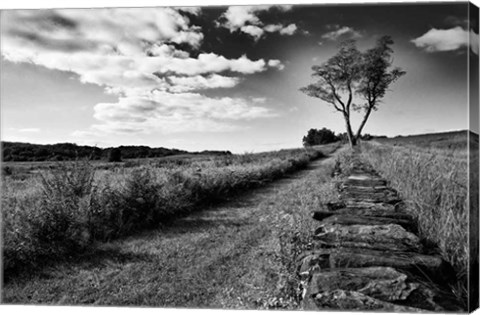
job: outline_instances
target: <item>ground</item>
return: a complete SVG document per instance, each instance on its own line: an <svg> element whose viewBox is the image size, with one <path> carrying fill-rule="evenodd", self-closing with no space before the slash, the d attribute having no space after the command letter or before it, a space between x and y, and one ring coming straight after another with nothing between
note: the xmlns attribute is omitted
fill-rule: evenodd
<svg viewBox="0 0 480 315"><path fill-rule="evenodd" d="M289 236L294 234L303 220L312 222L309 211L322 203L322 184L328 189L329 176L334 165L334 157L313 162L308 168L256 190L239 195L220 205L198 210L193 214L153 230L113 242L96 245L90 252L61 263L54 264L33 275L24 275L5 284L3 292L3 302L16 304L117 305L177 307L254 309L275 308L298 309L293 290L291 246Z"/></svg>

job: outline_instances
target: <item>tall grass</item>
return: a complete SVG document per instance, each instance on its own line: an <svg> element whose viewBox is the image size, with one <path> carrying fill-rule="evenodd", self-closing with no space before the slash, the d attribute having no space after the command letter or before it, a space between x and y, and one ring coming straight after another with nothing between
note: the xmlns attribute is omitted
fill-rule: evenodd
<svg viewBox="0 0 480 315"><path fill-rule="evenodd" d="M109 240L145 229L154 227L171 219L195 210L203 205L218 201L239 191L258 186L296 170L306 167L310 161L324 155L318 150L285 150L279 152L221 157L199 160L159 167L150 164L129 168L117 168L109 170L96 170L92 163L82 162L61 166L32 178L18 182L8 178L2 179L3 265L6 276L13 274L21 268L38 266L46 260L82 251L93 242Z"/></svg>
<svg viewBox="0 0 480 315"><path fill-rule="evenodd" d="M468 275L469 251L468 239L469 233L468 198L468 162L466 150L446 150L431 148L408 147L384 145L373 143L362 143L361 156L366 160L389 181L391 186L400 192L409 209L418 221L420 236L429 241L437 244L443 257L453 265L456 271L459 282L456 293L465 299L467 293L466 284Z"/></svg>

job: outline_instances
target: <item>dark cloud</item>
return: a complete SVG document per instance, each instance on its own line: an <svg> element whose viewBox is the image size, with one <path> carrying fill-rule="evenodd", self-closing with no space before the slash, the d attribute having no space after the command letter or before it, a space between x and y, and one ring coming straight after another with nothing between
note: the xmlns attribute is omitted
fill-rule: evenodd
<svg viewBox="0 0 480 315"><path fill-rule="evenodd" d="M90 51L96 47L97 43L93 41L85 40L73 41L70 39L64 39L66 40L50 38L43 35L39 32L33 31L29 31L14 29L8 30L8 35L16 37L19 39L23 39L27 42L35 44L39 48L63 52L69 53L74 52L86 51Z"/></svg>

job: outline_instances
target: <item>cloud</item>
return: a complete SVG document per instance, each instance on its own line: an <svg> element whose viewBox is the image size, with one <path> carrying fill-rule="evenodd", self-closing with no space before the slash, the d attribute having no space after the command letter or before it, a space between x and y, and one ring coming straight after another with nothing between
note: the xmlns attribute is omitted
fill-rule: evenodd
<svg viewBox="0 0 480 315"><path fill-rule="evenodd" d="M263 29L257 26L253 25L245 25L240 28L241 31L252 36L256 40L257 40L262 37L265 32Z"/></svg>
<svg viewBox="0 0 480 315"><path fill-rule="evenodd" d="M270 67L274 67L278 69L279 70L283 70L285 67L285 65L280 62L282 61L278 60L269 60L268 64Z"/></svg>
<svg viewBox="0 0 480 315"><path fill-rule="evenodd" d="M214 98L207 97L197 93L182 93L174 94L162 91L155 91L147 95L120 98L117 103L104 103L98 104L94 107L95 117L104 124L93 126L93 129L105 132L124 132L122 133L160 131L164 133L195 131L230 131L239 128L233 122L260 118L275 117L275 113L263 106L258 105L264 100L253 99L249 101L230 97Z"/></svg>
<svg viewBox="0 0 480 315"><path fill-rule="evenodd" d="M298 29L296 25L294 24L289 24L289 25L283 28L279 31L281 35L293 35L296 31Z"/></svg>
<svg viewBox="0 0 480 315"><path fill-rule="evenodd" d="M333 25L329 25L328 28L333 30L321 36L323 37L321 38L334 41L340 39L345 39L349 38L350 39L354 39L362 37L361 33L357 31L352 28L347 26Z"/></svg>
<svg viewBox="0 0 480 315"><path fill-rule="evenodd" d="M453 28L444 30L432 28L423 35L410 41L416 45L416 47L421 48L429 52L450 51L454 51L470 45L471 44L472 51L478 53L478 34L473 33L473 31L469 32L461 27L458 26Z"/></svg>
<svg viewBox="0 0 480 315"><path fill-rule="evenodd" d="M220 120L243 120L272 117L273 113L260 105L238 98L226 98L218 99L205 96L199 92L208 89L231 88L240 83L244 76L266 71L270 68L284 69L280 60L251 60L245 55L238 58L229 58L210 52L192 54L178 47L189 47L190 52L199 49L204 39L200 26L191 25L188 16L201 14L198 8L146 8L130 9L83 9L11 11L3 12L1 21L2 57L12 62L26 62L56 70L74 72L81 82L95 84L104 87L106 92L119 96L119 102L96 104L94 117L101 122L93 129L76 133L98 131L123 133L148 132L152 130L170 131L175 130L226 130L229 123ZM289 26L289 33L294 28Z"/></svg>
<svg viewBox="0 0 480 315"><path fill-rule="evenodd" d="M272 24L266 25L263 29L264 31L272 33L277 32L281 34L282 35L293 35L297 30L298 29L296 25L292 23L287 26L284 26L280 24Z"/></svg>
<svg viewBox="0 0 480 315"><path fill-rule="evenodd" d="M197 16L201 13L202 9L201 7L176 7L175 9L179 10L180 11L186 12Z"/></svg>
<svg viewBox="0 0 480 315"><path fill-rule="evenodd" d="M197 90L219 88L231 88L235 86L240 82L240 78L236 77L228 77L216 74L211 74L213 75L205 76L200 75L194 76L186 76L180 77L172 76L167 79L170 81L172 86L169 91L177 93L181 92L185 92Z"/></svg>
<svg viewBox="0 0 480 315"><path fill-rule="evenodd" d="M280 24L272 24L264 25L258 16L258 13L268 11L273 8L284 12L292 9L292 5L276 5L272 6L264 5L262 6L231 6L220 17L220 22L217 22L217 26L229 29L231 33L238 31L242 32L251 36L256 40L258 40L266 33L278 33L282 35L293 35L298 29L296 25L292 23L287 26Z"/></svg>

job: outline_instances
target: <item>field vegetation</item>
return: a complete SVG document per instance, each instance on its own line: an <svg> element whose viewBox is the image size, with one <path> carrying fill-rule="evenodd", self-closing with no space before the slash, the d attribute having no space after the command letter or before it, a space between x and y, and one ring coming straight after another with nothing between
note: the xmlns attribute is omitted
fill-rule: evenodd
<svg viewBox="0 0 480 315"><path fill-rule="evenodd" d="M299 295L296 265L297 255L310 246L312 241L312 232L318 223L311 219L311 210L326 209L325 204L337 196L335 185L330 179L335 163L335 157L342 149L336 151L333 156L310 163L306 169L298 171L266 185L233 196L224 202L209 206L155 228L107 242L98 242L73 259L62 259L54 264L48 264L33 274L23 274L5 283L3 293L3 302L25 304L112 305L176 307L254 309L299 309ZM335 145L320 148L327 155L335 149Z"/></svg>
<svg viewBox="0 0 480 315"><path fill-rule="evenodd" d="M58 163L52 170L41 170L28 177L2 176L3 262L5 276L11 276L20 270L41 265L48 259L57 259L82 252L94 242L108 241L146 229L153 228L205 206L222 200L244 190L262 185L286 174L306 167L310 161L324 156L322 151L332 152L338 145L334 144L321 150L317 148L286 150L276 152L183 159L152 160L140 165L98 168L88 161L78 161L74 163Z"/></svg>
<svg viewBox="0 0 480 315"><path fill-rule="evenodd" d="M391 186L399 192L402 198L407 204L407 208L418 220L420 236L428 243L436 244L442 256L453 265L456 271L458 282L453 288L455 294L465 301L468 293L467 287L469 259L469 218L468 195L469 164L466 133L454 135L448 142L448 135L441 136L433 141L431 137L407 138L400 141L385 140L383 144L376 142L362 143L361 150L362 157L366 160L389 181ZM465 141L457 140L461 136ZM477 178L472 180L478 181L478 173Z"/></svg>

